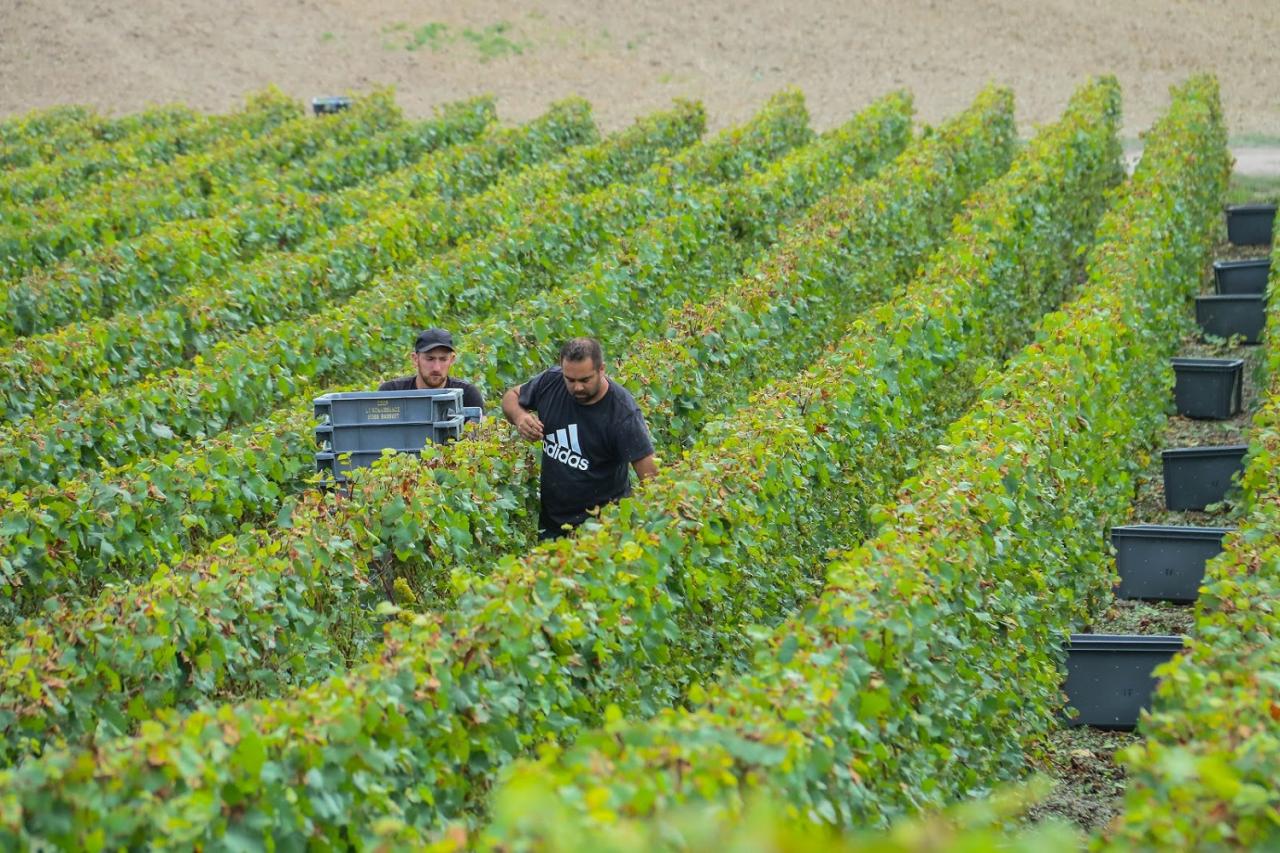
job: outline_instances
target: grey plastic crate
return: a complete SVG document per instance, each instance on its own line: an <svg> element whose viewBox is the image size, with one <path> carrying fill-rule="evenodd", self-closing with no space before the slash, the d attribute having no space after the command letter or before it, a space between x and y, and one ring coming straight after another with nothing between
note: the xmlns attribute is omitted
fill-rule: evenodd
<svg viewBox="0 0 1280 853"><path fill-rule="evenodd" d="M328 473L339 482L345 481L351 468L370 466L386 450L418 454L427 443L442 443L460 438L465 420L479 419L479 411L462 407L462 389L425 389L406 391L352 392L323 395L313 401L316 415L323 421L314 429L319 451L316 455L317 470Z"/></svg>
<svg viewBox="0 0 1280 853"><path fill-rule="evenodd" d="M333 393L321 396L313 401L316 416L336 427L357 426L398 422L436 422L450 419L462 412L463 390L450 388L401 391Z"/></svg>
<svg viewBox="0 0 1280 853"><path fill-rule="evenodd" d="M1216 293L1226 295L1248 295L1265 293L1270 273L1270 259L1263 258L1237 261L1217 261L1213 263Z"/></svg>
<svg viewBox="0 0 1280 853"><path fill-rule="evenodd" d="M428 443L442 443L459 437L464 416L460 415L448 420L431 422L394 422L383 424L355 425L340 427L321 425L315 429L316 440L321 450L339 453L351 451L371 451L380 452L384 447L400 450L420 450Z"/></svg>
<svg viewBox="0 0 1280 853"><path fill-rule="evenodd" d="M1243 470L1247 445L1226 445L1171 449L1162 451L1163 476L1167 508L1171 510L1198 510L1223 500L1232 486L1233 475Z"/></svg>
<svg viewBox="0 0 1280 853"><path fill-rule="evenodd" d="M1237 334L1242 335L1246 343L1256 344L1260 342L1266 319L1266 303L1264 294L1213 294L1196 297L1196 319L1205 334L1226 338Z"/></svg>
<svg viewBox="0 0 1280 853"><path fill-rule="evenodd" d="M1223 537L1233 528L1159 525L1134 525L1111 528L1111 542L1116 551L1116 562L1120 580L1116 594L1121 599L1191 603L1197 599L1208 561L1222 552Z"/></svg>
<svg viewBox="0 0 1280 853"><path fill-rule="evenodd" d="M348 110L352 105L352 98L344 96L320 96L312 99L312 104L313 114L318 115L330 114Z"/></svg>
<svg viewBox="0 0 1280 853"><path fill-rule="evenodd" d="M381 458L385 450L419 456L426 443L443 443L461 438L466 418L461 413L450 420L427 425L410 424L402 425L411 430L422 430L423 440L415 439L419 432L411 432L409 441L399 445L378 443L396 437L385 427L353 427L341 428L330 433L328 427L317 428L317 439L322 441L322 450L315 455L317 471L329 473L337 482L344 482L352 469L369 466ZM366 443L362 446L354 446L357 437L362 435Z"/></svg>
<svg viewBox="0 0 1280 853"><path fill-rule="evenodd" d="M1227 206L1226 210L1228 239L1233 245L1249 245L1270 244L1272 237L1277 206L1271 202Z"/></svg>
<svg viewBox="0 0 1280 853"><path fill-rule="evenodd" d="M1153 671L1183 649L1183 638L1161 634L1156 636L1073 634L1067 646L1067 677L1063 687L1070 706L1077 712L1067 720L1073 725L1084 725L1113 730L1131 730L1136 727L1142 710L1149 708L1152 694L1157 682Z"/></svg>
<svg viewBox="0 0 1280 853"><path fill-rule="evenodd" d="M1176 357L1171 360L1175 371L1175 403L1178 414L1187 417L1205 419L1229 419L1241 411L1242 404L1243 371L1244 359L1181 358Z"/></svg>

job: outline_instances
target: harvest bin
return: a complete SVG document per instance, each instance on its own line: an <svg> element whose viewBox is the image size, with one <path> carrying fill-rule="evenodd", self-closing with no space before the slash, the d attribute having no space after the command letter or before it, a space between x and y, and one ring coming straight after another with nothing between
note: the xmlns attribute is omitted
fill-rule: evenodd
<svg viewBox="0 0 1280 853"><path fill-rule="evenodd" d="M314 431L320 450L316 455L317 471L330 473L338 481L346 480L345 474L353 468L371 465L386 449L418 454L427 442L441 443L460 438L465 420L479 420L479 409L462 407L462 389L423 390L384 392L357 392L328 394L314 400L315 414L323 421Z"/></svg>
<svg viewBox="0 0 1280 853"><path fill-rule="evenodd" d="M1236 334L1242 334L1246 343L1259 343L1266 319L1265 296L1260 294L1217 294L1196 296L1196 316L1198 324L1206 334L1227 338Z"/></svg>
<svg viewBox="0 0 1280 853"><path fill-rule="evenodd" d="M1116 562L1120 580L1116 595L1122 599L1191 603L1197 599L1208 561L1222 552L1222 538L1233 528L1155 525L1132 525L1112 528L1110 538L1116 553Z"/></svg>
<svg viewBox="0 0 1280 853"><path fill-rule="evenodd" d="M1201 509L1224 499L1235 473L1243 470L1247 445L1226 445L1171 449L1162 451L1163 474L1166 502L1169 510Z"/></svg>
<svg viewBox="0 0 1280 853"><path fill-rule="evenodd" d="M1244 359L1181 358L1176 357L1171 360L1175 371L1175 403L1178 414L1188 417L1206 419L1228 419L1241 412Z"/></svg>
<svg viewBox="0 0 1280 853"><path fill-rule="evenodd" d="M1270 272L1270 259L1258 259L1234 261L1217 261L1213 263L1216 293L1225 295L1264 294Z"/></svg>
<svg viewBox="0 0 1280 853"><path fill-rule="evenodd" d="M1228 239L1232 244L1241 245L1267 244L1271 242L1277 205L1270 203L1254 203L1256 204L1231 205L1226 208Z"/></svg>
<svg viewBox="0 0 1280 853"><path fill-rule="evenodd" d="M349 109L352 104L352 98L341 96L323 96L312 98L312 104L313 114L317 115L330 114L335 113Z"/></svg>
<svg viewBox="0 0 1280 853"><path fill-rule="evenodd" d="M427 389L425 390L333 393L324 395L313 400L315 415L335 427L358 426L399 422L418 422L446 420L462 413L462 389Z"/></svg>
<svg viewBox="0 0 1280 853"><path fill-rule="evenodd" d="M1070 707L1076 709L1076 714L1068 718L1070 724L1126 731L1135 729L1141 711L1150 706L1150 698L1157 681L1153 673L1156 667L1168 661L1184 647L1182 637L1165 635L1148 636L1091 634L1072 634L1067 647L1067 677L1063 687Z"/></svg>
<svg viewBox="0 0 1280 853"><path fill-rule="evenodd" d="M340 427L325 425L316 428L315 433L317 443L323 450L338 453L364 451L379 453L385 448L400 450L419 450L428 442L443 443L460 437L464 417L460 413L453 417L438 421L409 421L375 425Z"/></svg>

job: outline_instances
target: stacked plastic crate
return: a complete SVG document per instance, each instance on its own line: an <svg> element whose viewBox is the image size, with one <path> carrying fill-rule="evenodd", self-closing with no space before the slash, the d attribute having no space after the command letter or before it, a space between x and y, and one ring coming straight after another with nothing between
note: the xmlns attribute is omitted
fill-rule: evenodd
<svg viewBox="0 0 1280 853"><path fill-rule="evenodd" d="M315 456L317 470L337 482L344 482L352 468L370 466L387 451L418 454L427 443L442 443L461 438L464 422L480 420L481 410L475 407L464 407L461 389L444 388L404 391L352 392L326 394L314 400L315 413L321 422L314 431L319 449Z"/></svg>

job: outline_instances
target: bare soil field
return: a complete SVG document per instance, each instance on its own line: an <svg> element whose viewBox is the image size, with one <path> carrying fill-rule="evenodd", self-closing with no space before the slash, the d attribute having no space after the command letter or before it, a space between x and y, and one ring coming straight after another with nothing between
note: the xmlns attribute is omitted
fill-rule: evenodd
<svg viewBox="0 0 1280 853"><path fill-rule="evenodd" d="M743 120L776 90L793 85L805 91L817 128L831 127L889 88L905 87L913 91L921 119L933 122L963 107L987 80L1013 86L1024 130L1057 116L1073 88L1092 73L1114 72L1125 88L1126 136L1134 138L1164 109L1168 87L1197 69L1213 70L1222 82L1229 125L1237 143L1274 142L1280 135L1280 101L1273 83L1280 78L1280 4L1274 0L906 0L851 3L844 0L704 2L641 0L626 3L472 0L466 4L420 0L0 0L0 115L61 103L86 103L111 114L136 110L154 102L179 101L213 112L233 109L247 93L273 83L298 98L393 85L409 115L424 115L441 102L487 91L497 96L500 114L509 121L527 120L557 98L576 93L592 101L602 126L612 129L683 96L705 102L713 129Z"/></svg>

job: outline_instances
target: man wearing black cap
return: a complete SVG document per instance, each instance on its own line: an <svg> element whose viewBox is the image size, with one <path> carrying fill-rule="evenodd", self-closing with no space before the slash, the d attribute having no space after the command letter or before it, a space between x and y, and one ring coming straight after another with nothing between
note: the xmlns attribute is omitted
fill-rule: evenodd
<svg viewBox="0 0 1280 853"><path fill-rule="evenodd" d="M455 358L455 349L450 331L433 327L422 332L417 337L411 358L416 370L416 374L383 382L379 387L378 391L397 391L454 388L463 389L463 405L470 407L483 407L483 399L479 390L472 384L449 377L449 370Z"/></svg>

